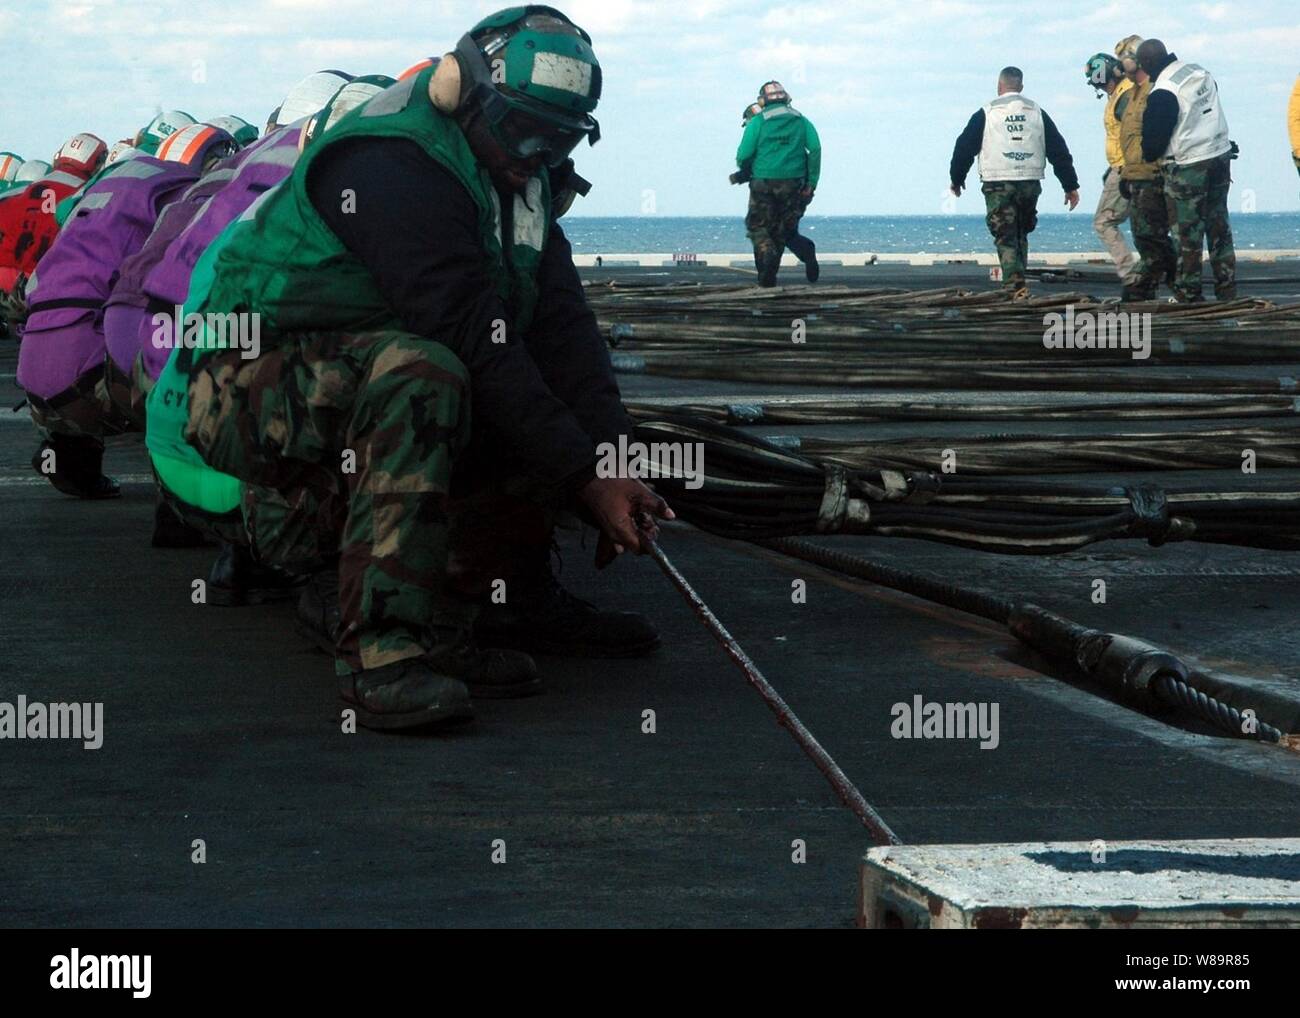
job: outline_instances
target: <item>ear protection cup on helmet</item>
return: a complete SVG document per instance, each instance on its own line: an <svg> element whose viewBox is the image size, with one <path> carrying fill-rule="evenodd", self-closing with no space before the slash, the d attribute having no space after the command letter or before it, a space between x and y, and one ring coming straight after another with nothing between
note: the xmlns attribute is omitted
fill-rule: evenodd
<svg viewBox="0 0 1300 1018"><path fill-rule="evenodd" d="M431 102L440 111L447 114L453 114L459 109L465 97L464 83L469 77L462 74L459 59L455 53L448 53L440 60L429 84L429 94Z"/></svg>

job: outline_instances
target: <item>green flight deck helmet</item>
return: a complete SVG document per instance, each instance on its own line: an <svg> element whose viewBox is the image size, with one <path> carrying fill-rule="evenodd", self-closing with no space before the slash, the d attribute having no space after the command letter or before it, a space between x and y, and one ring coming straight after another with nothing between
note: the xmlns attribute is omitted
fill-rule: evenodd
<svg viewBox="0 0 1300 1018"><path fill-rule="evenodd" d="M513 158L526 159L539 155L548 166L560 166L584 137L593 145L599 138L599 126L592 114L601 96L602 74L589 35L558 10L538 4L504 9L480 21L457 43L453 60L442 60L433 91L434 103L446 113L463 108L480 112L494 140Z"/></svg>
<svg viewBox="0 0 1300 1018"><path fill-rule="evenodd" d="M138 132L132 145L147 155L154 155L164 140L176 131L196 123L195 119L187 113L177 110L169 110L160 113Z"/></svg>
<svg viewBox="0 0 1300 1018"><path fill-rule="evenodd" d="M205 122L209 125L224 131L232 137L239 148L243 149L258 139L259 129L242 118L232 115L224 115L211 118Z"/></svg>
<svg viewBox="0 0 1300 1018"><path fill-rule="evenodd" d="M1109 54L1099 52L1090 57L1083 68L1086 81L1096 89L1099 97L1104 93L1104 87L1107 83L1120 80L1124 77L1123 67L1117 58Z"/></svg>

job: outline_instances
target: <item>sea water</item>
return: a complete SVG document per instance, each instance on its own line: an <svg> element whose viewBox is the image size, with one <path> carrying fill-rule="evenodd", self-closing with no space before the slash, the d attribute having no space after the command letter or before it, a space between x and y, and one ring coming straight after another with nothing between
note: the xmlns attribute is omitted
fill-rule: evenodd
<svg viewBox="0 0 1300 1018"><path fill-rule="evenodd" d="M812 216L804 217L799 231L814 240L821 252L925 253L929 254L991 252L993 244L982 216ZM745 236L742 214L724 217L566 217L562 224L576 254L639 253L643 252L690 253L744 252L750 248ZM1254 212L1230 217L1237 251L1285 249L1300 251L1300 212L1268 213ZM1100 252L1104 248L1092 228L1092 212L1081 208L1074 213L1040 215L1038 226L1030 238L1030 250L1048 252Z"/></svg>

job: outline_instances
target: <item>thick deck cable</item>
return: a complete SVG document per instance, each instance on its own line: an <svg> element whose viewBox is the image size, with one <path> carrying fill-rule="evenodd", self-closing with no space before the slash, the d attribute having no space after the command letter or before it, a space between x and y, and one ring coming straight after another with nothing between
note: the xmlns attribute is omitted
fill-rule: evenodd
<svg viewBox="0 0 1300 1018"><path fill-rule="evenodd" d="M862 579L1007 626L1020 639L1024 634L1009 624L1019 609L1025 608L1008 599L875 562L847 553L826 548L803 539L784 538L752 542L757 545L858 579ZM1161 705L1188 712L1227 734L1272 743L1280 743L1285 735L1279 728L1255 718L1248 724L1241 710L1221 701L1210 692L1198 687L1194 673L1182 675L1162 670L1151 679L1150 692ZM1068 656L1079 666L1078 636L1097 638L1100 633L1038 609L1032 609L1043 620L1065 623L1060 632L1052 634L1061 644L1061 648L1050 648L1038 640L1029 644L1036 649L1057 657ZM1072 642L1074 646L1065 651L1065 644ZM1066 630L1076 631L1073 640Z"/></svg>

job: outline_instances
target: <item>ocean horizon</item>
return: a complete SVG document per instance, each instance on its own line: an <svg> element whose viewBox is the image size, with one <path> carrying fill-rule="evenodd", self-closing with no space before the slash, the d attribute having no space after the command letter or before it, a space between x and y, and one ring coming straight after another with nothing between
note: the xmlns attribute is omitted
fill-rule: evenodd
<svg viewBox="0 0 1300 1018"><path fill-rule="evenodd" d="M806 216L801 223L800 232L814 240L821 251L842 253L861 252L938 254L992 251L992 241L981 215L937 215ZM742 252L749 249L742 214L726 216L644 216L610 217L566 216L561 222L576 254L649 252L698 253ZM1300 251L1300 212L1255 212L1234 214L1231 219L1235 245L1238 251L1287 249ZM1092 227L1093 211L1081 208L1075 212L1040 214L1037 230L1030 235L1030 251L1095 252L1103 248ZM1123 231L1131 243L1127 223Z"/></svg>

